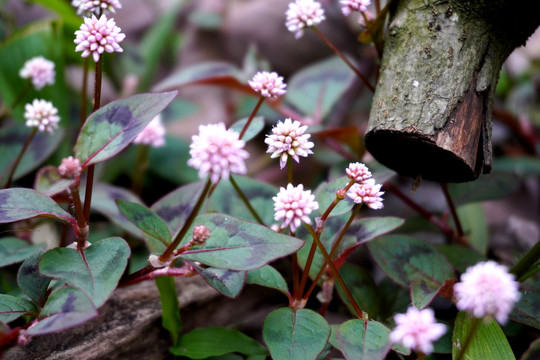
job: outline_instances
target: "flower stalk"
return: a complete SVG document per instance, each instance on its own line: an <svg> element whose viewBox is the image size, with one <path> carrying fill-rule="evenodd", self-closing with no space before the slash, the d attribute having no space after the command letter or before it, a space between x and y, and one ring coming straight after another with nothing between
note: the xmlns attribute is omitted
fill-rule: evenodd
<svg viewBox="0 0 540 360"><path fill-rule="evenodd" d="M6 188L6 189L10 187L13 179L14 174L22 158L28 147L35 135L38 129L37 127L34 127L31 132L27 138L16 159L8 176L8 178L5 186L3 187Z"/></svg>

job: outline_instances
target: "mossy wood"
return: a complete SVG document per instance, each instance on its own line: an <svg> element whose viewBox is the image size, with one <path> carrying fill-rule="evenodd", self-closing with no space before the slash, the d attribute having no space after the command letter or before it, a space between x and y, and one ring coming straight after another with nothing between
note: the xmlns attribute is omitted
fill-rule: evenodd
<svg viewBox="0 0 540 360"><path fill-rule="evenodd" d="M365 140L368 150L382 163L404 175L444 182L461 182L474 180L481 172L488 173L491 168L491 115L492 99L502 64L513 49L523 44L540 22L540 18L532 15L530 9L510 1L472 1L399 0L394 2L391 12L380 74L375 93Z"/></svg>

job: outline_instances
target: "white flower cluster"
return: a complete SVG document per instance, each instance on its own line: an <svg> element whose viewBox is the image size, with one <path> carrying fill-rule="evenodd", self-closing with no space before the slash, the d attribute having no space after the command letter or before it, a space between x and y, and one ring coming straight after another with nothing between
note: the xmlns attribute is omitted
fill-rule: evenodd
<svg viewBox="0 0 540 360"><path fill-rule="evenodd" d="M365 165L361 163L350 163L346 171L348 177L355 182L350 188L347 194L348 197L358 204L364 203L369 207L376 210L383 208L382 198L381 196L385 193L381 191L382 184L376 184L374 179L371 177L371 173Z"/></svg>
<svg viewBox="0 0 540 360"><path fill-rule="evenodd" d="M46 59L42 56L38 56L30 59L26 61L22 69L20 70L19 75L23 78L31 78L32 83L36 90L40 90L48 84L52 85L55 81L55 72L54 70L55 66L54 62Z"/></svg>
<svg viewBox="0 0 540 360"><path fill-rule="evenodd" d="M319 2L312 0L297 0L293 3L290 3L287 11L286 12L286 26L289 31L294 33L296 39L297 39L303 36L304 29L321 23L325 18L324 11Z"/></svg>
<svg viewBox="0 0 540 360"><path fill-rule="evenodd" d="M312 142L308 141L311 135L305 133L308 127L306 126L301 126L300 121L292 121L289 117L283 122L279 121L277 125L272 128L273 135L267 135L265 142L268 146L267 153L272 153L271 158L280 158L280 168L283 169L286 165L288 157L290 156L297 162L299 162L299 156L306 157L310 154L314 153L310 150L314 145Z"/></svg>
<svg viewBox="0 0 540 360"><path fill-rule="evenodd" d="M37 127L39 131L46 131L51 134L58 126L60 119L57 108L55 108L51 102L44 100L38 99L34 99L32 103L25 105L25 111L24 116L26 119L26 126L31 127Z"/></svg>
<svg viewBox="0 0 540 360"><path fill-rule="evenodd" d="M75 51L82 51L81 57L85 58L92 55L94 62L98 62L101 55L105 52L111 53L114 52L123 52L123 50L120 46L119 43L123 41L125 37L125 34L121 33L121 29L116 25L114 19L107 19L107 16L103 15L98 19L93 14L91 18L85 17L80 29L75 32L76 38L74 42L77 46Z"/></svg>

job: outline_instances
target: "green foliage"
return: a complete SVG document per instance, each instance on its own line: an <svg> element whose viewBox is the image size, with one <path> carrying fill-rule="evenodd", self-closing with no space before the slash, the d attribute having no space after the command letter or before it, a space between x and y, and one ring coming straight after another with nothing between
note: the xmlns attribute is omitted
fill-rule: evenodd
<svg viewBox="0 0 540 360"><path fill-rule="evenodd" d="M316 359L319 354L324 350L330 335L331 330L329 325L323 317L309 309L302 309L294 310L290 308L280 308L272 312L266 317L263 328L263 337L273 359L305 360Z"/></svg>
<svg viewBox="0 0 540 360"><path fill-rule="evenodd" d="M205 268L192 264L195 269L209 285L225 296L232 298L236 298L240 293L243 288L246 277L246 272L244 271L233 270L214 268L213 267Z"/></svg>
<svg viewBox="0 0 540 360"><path fill-rule="evenodd" d="M5 237L0 239L0 267L11 265L23 261L31 255L37 252L44 247L41 245L34 245L24 240L13 237Z"/></svg>
<svg viewBox="0 0 540 360"><path fill-rule="evenodd" d="M10 295L4 294L0 294L0 321L7 323L12 321L28 313L36 312L36 308L30 301Z"/></svg>
<svg viewBox="0 0 540 360"><path fill-rule="evenodd" d="M365 321L356 319L347 321L337 328L336 335L336 339L340 349L343 353L346 359L363 360L383 360L391 347L389 339L390 330L382 324L375 321Z"/></svg>
<svg viewBox="0 0 540 360"><path fill-rule="evenodd" d="M352 264L346 263L339 271L341 276L351 291L353 297L361 310L368 313L371 318L376 318L379 310L379 300L377 292L376 284L367 271L360 267ZM341 286L337 286L337 291L340 297L352 314L355 314L354 308L346 296Z"/></svg>
<svg viewBox="0 0 540 360"><path fill-rule="evenodd" d="M162 310L162 326L170 332L173 346L177 345L181 329L182 329L182 323L180 315L180 305L178 300L174 277L159 277L155 280L159 291Z"/></svg>
<svg viewBox="0 0 540 360"><path fill-rule="evenodd" d="M82 251L68 248L56 248L49 251L43 255L39 264L39 272L45 275L62 281L69 285L83 290L91 299L95 307L100 307L109 297L115 288L127 265L127 261L130 255L130 249L127 243L123 239L116 237L101 240L93 244L88 248ZM62 267L57 266L62 263Z"/></svg>
<svg viewBox="0 0 540 360"><path fill-rule="evenodd" d="M117 199L116 204L121 213L136 226L145 233L161 241L164 245L168 245L172 239L166 224L160 217L151 210L144 206L137 203Z"/></svg>
<svg viewBox="0 0 540 360"><path fill-rule="evenodd" d="M493 360L506 359L510 360L515 359L514 355L507 340L498 323L492 319L487 321L480 319L472 319L467 313L459 312L455 321L452 339L453 344L452 349L452 358L456 359L464 343L469 328L475 320L479 322L478 327L469 345L465 351L464 359L478 359Z"/></svg>
<svg viewBox="0 0 540 360"><path fill-rule="evenodd" d="M211 327L196 329L184 335L180 338L179 343L176 347L171 348L171 352L175 355L180 356L184 356L191 359L204 359L213 356L217 356L232 353L239 353L247 355L267 355L266 348L251 338L235 330L218 327Z"/></svg>
<svg viewBox="0 0 540 360"><path fill-rule="evenodd" d="M287 283L283 277L276 269L269 265L267 265L257 269L251 270L247 272L246 283L251 284L255 284L275 289L287 295L289 294Z"/></svg>

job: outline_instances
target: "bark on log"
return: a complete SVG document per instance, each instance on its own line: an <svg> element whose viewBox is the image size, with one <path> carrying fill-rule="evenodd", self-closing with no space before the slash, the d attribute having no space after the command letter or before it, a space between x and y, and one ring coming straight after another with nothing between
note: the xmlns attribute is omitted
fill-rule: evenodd
<svg viewBox="0 0 540 360"><path fill-rule="evenodd" d="M380 75L375 93L365 140L368 149L378 161L404 175L444 182L461 182L473 180L482 172L487 173L491 168L491 103L502 64L515 47L523 44L540 22L538 16L526 12L532 5L524 6L512 1L480 1L402 0L396 2L391 12Z"/></svg>

